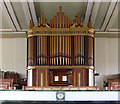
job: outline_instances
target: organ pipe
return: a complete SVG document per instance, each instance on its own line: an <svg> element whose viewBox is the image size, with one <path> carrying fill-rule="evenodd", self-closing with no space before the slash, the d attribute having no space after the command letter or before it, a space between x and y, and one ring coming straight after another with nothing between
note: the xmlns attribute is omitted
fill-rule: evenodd
<svg viewBox="0 0 120 104"><path fill-rule="evenodd" d="M45 37L43 33L43 35L37 35L36 38L37 38L36 41L37 46L36 51L37 65L49 65L47 64L54 65L85 65L86 63L85 59L86 60L88 60L88 64L91 65L93 65L93 42L94 38L90 36L76 34L76 32L74 36L73 34L71 35L66 33L66 35L50 35L48 39L48 37L46 34ZM62 11L62 9L60 6L60 12L57 12L56 16L53 17L51 21L50 19L50 25L47 27L54 28L53 32L57 28L63 29L64 32L67 31L66 29L72 29L68 31L71 31L75 29L73 28L71 28L71 26L76 25L76 29L77 27L82 28L80 27L84 25L82 18L81 19L80 14L79 12L75 18L74 23L73 25L72 22ZM33 65L33 60L34 62L33 56L33 52L34 52L33 48L34 46L34 42L33 37L29 37L28 40L28 63L29 65ZM43 13L41 13L41 17L39 18L36 26L38 26L44 28L47 22L43 16ZM29 26L31 30L33 28L33 24L31 20ZM89 28L93 28L91 26L91 22L89 22ZM72 63L72 58L74 61L74 63ZM47 40L49 39L49 43L46 42L48 42ZM48 52L49 54L51 56L48 56ZM86 30L87 32L85 33L88 33L88 31ZM70 51L74 50L73 51L73 52ZM48 59L49 61L46 60ZM58 31L57 29L56 31ZM79 31L78 29L77 31ZM72 37L73 35L73 39ZM73 48L72 46L73 44ZM65 31L64 29L65 28ZM88 40L85 40L86 39ZM72 43L73 42L75 43Z"/></svg>
<svg viewBox="0 0 120 104"><path fill-rule="evenodd" d="M59 39L57 35L57 66L58 64L58 54L59 56L58 51L59 47L58 49L59 45L58 43L59 43L58 39Z"/></svg>
<svg viewBox="0 0 120 104"><path fill-rule="evenodd" d="M64 59L65 57L64 58L65 54L64 51L65 53L65 49L64 45L65 47L64 42L65 44L64 39L64 35L63 38L63 66L64 64Z"/></svg>

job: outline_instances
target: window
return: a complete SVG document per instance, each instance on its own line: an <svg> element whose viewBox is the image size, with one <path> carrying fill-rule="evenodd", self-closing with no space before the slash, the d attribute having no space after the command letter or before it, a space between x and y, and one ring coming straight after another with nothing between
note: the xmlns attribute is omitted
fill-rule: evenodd
<svg viewBox="0 0 120 104"><path fill-rule="evenodd" d="M62 81L67 81L67 76L62 76Z"/></svg>
<svg viewBox="0 0 120 104"><path fill-rule="evenodd" d="M59 81L59 76L54 76L54 81Z"/></svg>

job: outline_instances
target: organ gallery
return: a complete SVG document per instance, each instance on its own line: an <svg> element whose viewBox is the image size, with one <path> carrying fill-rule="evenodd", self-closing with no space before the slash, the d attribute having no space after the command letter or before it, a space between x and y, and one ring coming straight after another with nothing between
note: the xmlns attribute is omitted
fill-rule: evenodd
<svg viewBox="0 0 120 104"><path fill-rule="evenodd" d="M91 21L90 20L87 26L84 24L84 20L80 15L80 13L76 14L75 19L76 20L72 21L66 16L64 12L62 12L62 7L60 7L59 10L60 11L55 14L57 15L52 18L52 20L48 21L44 18L43 13L41 13L41 17L38 20L37 24L34 24L31 20L29 25L29 29L27 32L27 36L28 46L27 51L28 49L27 56L27 85L30 86L82 86L94 86L94 31Z"/></svg>

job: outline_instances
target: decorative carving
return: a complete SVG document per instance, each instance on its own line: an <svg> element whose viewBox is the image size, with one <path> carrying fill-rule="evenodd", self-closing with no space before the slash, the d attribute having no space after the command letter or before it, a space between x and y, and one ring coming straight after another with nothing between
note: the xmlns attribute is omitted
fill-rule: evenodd
<svg viewBox="0 0 120 104"><path fill-rule="evenodd" d="M88 27L85 25L83 20L80 16L80 14L79 12L75 18L74 22L72 25L72 21L66 16L64 12L62 12L62 8L60 5L59 12L56 13L56 16L53 17L51 21L50 19L50 24L46 22L45 18L43 17L43 13L42 11L41 16L42 17L38 18L38 20L37 24L33 27L33 23L30 19L29 28L29 30L27 32L28 37L41 35L41 36L45 35L43 36L47 36L58 35L56 36L65 35L69 35L67 36L71 35L69 36L74 35L85 35L94 37L94 32L95 32L93 28L92 30L92 24L91 20L89 21L88 26Z"/></svg>

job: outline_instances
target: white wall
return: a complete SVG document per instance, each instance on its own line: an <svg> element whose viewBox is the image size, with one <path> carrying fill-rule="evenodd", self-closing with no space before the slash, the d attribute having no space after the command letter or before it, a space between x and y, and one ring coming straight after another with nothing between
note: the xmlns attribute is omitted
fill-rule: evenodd
<svg viewBox="0 0 120 104"><path fill-rule="evenodd" d="M25 76L27 64L27 39L23 38L15 38L15 49L14 47L15 51L15 71L20 73L24 76Z"/></svg>
<svg viewBox="0 0 120 104"><path fill-rule="evenodd" d="M1 72L2 64L2 38L0 38L0 70Z"/></svg>
<svg viewBox="0 0 120 104"><path fill-rule="evenodd" d="M107 68L107 38L96 38L95 41L95 68L96 72L98 72L102 74L98 77L95 77L95 81L96 85L97 86L101 87L99 88L102 89L103 81L105 80L106 81L107 80L105 74L106 76Z"/></svg>
<svg viewBox="0 0 120 104"><path fill-rule="evenodd" d="M107 81L108 76L114 74L118 74L118 38L96 38L95 41L95 68L96 72L98 72L102 74L98 77L96 77L96 85L100 87L101 88L102 88L103 82L103 81Z"/></svg>
<svg viewBox="0 0 120 104"><path fill-rule="evenodd" d="M25 77L26 73L26 67L27 51L27 39L23 38L2 38L2 70L5 71L14 71L20 73L20 75L21 77Z"/></svg>
<svg viewBox="0 0 120 104"><path fill-rule="evenodd" d="M118 72L118 38L96 38L95 41L95 69L96 71L101 73L101 76L96 78L97 85L101 86L103 84L103 80L105 80L106 82L107 78L106 75L117 74ZM26 72L26 68L27 54L27 39L23 38L0 38L0 50L3 50L1 51L0 52L0 68L5 71L14 71L18 72L22 74L22 77L24 77Z"/></svg>
<svg viewBox="0 0 120 104"><path fill-rule="evenodd" d="M15 67L14 63L15 57L15 43L14 38L3 38L2 41L2 70L6 71L10 70L8 71L15 71Z"/></svg>
<svg viewBox="0 0 120 104"><path fill-rule="evenodd" d="M107 71L107 75L116 74L118 73L118 38L108 38L108 62L107 66L108 64Z"/></svg>

